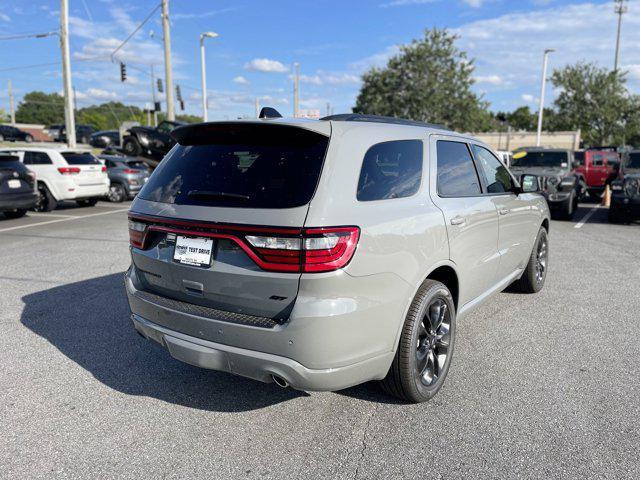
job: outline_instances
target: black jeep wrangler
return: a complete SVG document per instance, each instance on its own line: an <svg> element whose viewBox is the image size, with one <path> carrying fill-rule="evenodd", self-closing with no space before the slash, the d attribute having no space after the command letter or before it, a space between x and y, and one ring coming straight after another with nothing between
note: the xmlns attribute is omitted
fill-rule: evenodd
<svg viewBox="0 0 640 480"><path fill-rule="evenodd" d="M514 152L510 169L515 176L520 177L525 174L537 175L540 179L542 192L546 199L553 218L571 219L577 209L578 203L586 193L586 181L582 175L574 171L574 159L572 150L540 147L525 147Z"/></svg>
<svg viewBox="0 0 640 480"><path fill-rule="evenodd" d="M156 128L141 126L130 127L124 134L122 149L126 155L134 157L142 155L152 160L161 160L176 143L170 134L173 129L184 124L184 122L168 121L162 121Z"/></svg>
<svg viewBox="0 0 640 480"><path fill-rule="evenodd" d="M640 150L634 150L629 153L626 159L623 160L619 178L611 182L612 195L608 218L611 223L626 223L636 219L640 218Z"/></svg>

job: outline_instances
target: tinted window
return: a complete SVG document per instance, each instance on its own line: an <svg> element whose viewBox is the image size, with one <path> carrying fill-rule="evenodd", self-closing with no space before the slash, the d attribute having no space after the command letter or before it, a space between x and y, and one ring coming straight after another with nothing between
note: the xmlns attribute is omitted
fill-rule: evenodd
<svg viewBox="0 0 640 480"><path fill-rule="evenodd" d="M472 149L477 162L480 166L486 180L488 193L502 193L512 191L514 187L513 181L506 167L488 150L473 144Z"/></svg>
<svg viewBox="0 0 640 480"><path fill-rule="evenodd" d="M131 168L143 170L147 170L148 169L147 164L141 161L129 161L125 163L128 168Z"/></svg>
<svg viewBox="0 0 640 480"><path fill-rule="evenodd" d="M416 193L420 185L421 180L423 149L422 140L403 140L386 142L372 146L365 155L360 174L356 198L360 201L368 201L407 197Z"/></svg>
<svg viewBox="0 0 640 480"><path fill-rule="evenodd" d="M328 137L301 129L283 126L247 125L207 126L203 134L182 142L199 143L191 146L178 145L165 157L138 195L143 199L162 203L247 208L291 208L307 204L315 192L328 142Z"/></svg>
<svg viewBox="0 0 640 480"><path fill-rule="evenodd" d="M576 166L583 166L585 162L584 157L585 159L585 155L584 152L574 152L574 162Z"/></svg>
<svg viewBox="0 0 640 480"><path fill-rule="evenodd" d="M515 167L560 167L563 163L568 164L569 159L568 152L564 151L521 151L515 153L511 165Z"/></svg>
<svg viewBox="0 0 640 480"><path fill-rule="evenodd" d="M640 152L631 152L629 156L629 160L627 166L628 168L639 169L640 169Z"/></svg>
<svg viewBox="0 0 640 480"><path fill-rule="evenodd" d="M480 183L478 177L471 155L465 143L448 141L437 141L437 189L439 194L446 196L456 196L479 195L481 191Z"/></svg>
<svg viewBox="0 0 640 480"><path fill-rule="evenodd" d="M99 160L94 156L90 153L63 152L62 155L69 165L89 165L100 164Z"/></svg>
<svg viewBox="0 0 640 480"><path fill-rule="evenodd" d="M168 133L172 131L172 130L177 126L168 122L162 122L158 125L157 130L160 132L164 133Z"/></svg>
<svg viewBox="0 0 640 480"><path fill-rule="evenodd" d="M53 164L47 153L42 152L26 151L24 154L24 164L31 165L36 165Z"/></svg>

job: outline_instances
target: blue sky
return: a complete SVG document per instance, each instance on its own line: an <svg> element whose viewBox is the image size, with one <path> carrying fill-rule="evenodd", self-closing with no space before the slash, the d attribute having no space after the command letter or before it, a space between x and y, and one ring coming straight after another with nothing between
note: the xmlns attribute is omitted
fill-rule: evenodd
<svg viewBox="0 0 640 480"><path fill-rule="evenodd" d="M361 73L372 66L383 65L398 46L420 36L425 27L447 27L460 36L457 45L477 61L475 90L491 103L492 110L512 109L525 103L536 109L543 49L552 47L559 50L551 56L550 69L580 60L593 61L610 68L613 61L616 20L611 2L599 1L583 2L556 0L352 0L330 1L174 0L170 2L175 83L180 84L186 101L186 113L201 114L198 35L211 29L221 36L207 41L207 67L210 119L253 115L255 98L290 115L292 108L291 64L297 60L301 65L301 108L318 109L324 114L329 101L336 113L350 111L358 92ZM109 53L157 6L158 0L70 0L72 69L79 107L115 99L142 106L151 99L149 68L154 63L156 74L163 75L160 17L158 12L118 55L128 64L128 83L120 84L118 66L109 62ZM60 56L56 37L40 39L4 40L0 55L0 107L8 109L6 81L12 79L17 99L30 90L61 91ZM58 29L58 0L7 0L0 2L1 36ZM640 0L631 0L623 24L621 64L629 73L629 88L640 94ZM547 103L551 103L556 92L549 88Z"/></svg>

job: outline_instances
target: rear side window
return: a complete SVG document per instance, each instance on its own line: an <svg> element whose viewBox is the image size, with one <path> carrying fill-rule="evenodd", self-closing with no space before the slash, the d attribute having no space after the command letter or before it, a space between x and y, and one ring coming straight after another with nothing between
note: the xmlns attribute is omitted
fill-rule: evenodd
<svg viewBox="0 0 640 480"><path fill-rule="evenodd" d="M140 192L140 198L156 202L173 204L249 208L295 208L309 203L316 189L328 143L326 136L298 128L274 125L234 124L205 126L184 135L182 143L196 143L192 145L178 144L163 160Z"/></svg>
<svg viewBox="0 0 640 480"><path fill-rule="evenodd" d="M418 190L421 182L423 147L422 140L402 140L379 143L373 146L366 153L362 165L357 192L357 201L368 201L408 197L414 195Z"/></svg>
<svg viewBox="0 0 640 480"><path fill-rule="evenodd" d="M440 195L445 196L467 196L480 195L481 191L480 182L475 168L474 163L466 143L439 140L437 143L437 190Z"/></svg>
<svg viewBox="0 0 640 480"><path fill-rule="evenodd" d="M52 160L50 158L47 153L41 152L27 151L24 153L24 157L23 161L25 165L48 165L52 164Z"/></svg>
<svg viewBox="0 0 640 480"><path fill-rule="evenodd" d="M99 160L96 157L89 153L85 153L64 152L62 155L69 165L91 165L100 164Z"/></svg>

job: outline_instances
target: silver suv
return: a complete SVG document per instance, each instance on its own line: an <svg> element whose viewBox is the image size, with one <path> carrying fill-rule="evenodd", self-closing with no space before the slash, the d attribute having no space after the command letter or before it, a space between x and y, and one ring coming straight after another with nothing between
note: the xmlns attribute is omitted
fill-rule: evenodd
<svg viewBox="0 0 640 480"><path fill-rule="evenodd" d="M430 399L441 387L451 364L457 321L492 295L515 283L522 292L539 292L547 274L549 212L535 176L522 176L522 187L485 144L435 125L362 115L336 115L319 121L274 119L208 123L181 127L171 132L177 142L149 179L130 208L129 223L132 265L126 274L126 288L136 331L163 346L179 361L303 390L337 390L372 380L381 380L384 390L405 400L418 402Z"/></svg>

